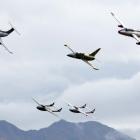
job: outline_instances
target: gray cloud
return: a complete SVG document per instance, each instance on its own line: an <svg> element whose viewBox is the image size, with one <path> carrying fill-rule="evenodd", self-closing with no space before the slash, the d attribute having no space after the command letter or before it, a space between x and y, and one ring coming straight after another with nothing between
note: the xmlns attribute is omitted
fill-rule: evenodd
<svg viewBox="0 0 140 140"><path fill-rule="evenodd" d="M140 76L139 77L139 72L138 74L131 78L126 80L120 79L106 79L99 81L101 80L94 82L87 82L79 86L75 86L64 92L64 94L62 98L65 98L73 101L76 102L78 101L79 103L82 102L87 101L91 104L96 104L99 110L99 114L97 115L104 117L104 115L106 119L115 119L115 120L120 118L120 119L124 118L127 120L126 118L138 116L140 115L137 106L139 106L139 102L138 101L140 97L139 94L139 89L138 85ZM114 117L112 118L112 114Z"/></svg>
<svg viewBox="0 0 140 140"><path fill-rule="evenodd" d="M119 125L118 126L123 127L121 120L129 127L132 123L136 126L139 121L139 115L137 106L139 106L139 84L139 71L140 67L139 63L140 59L140 52L139 47L135 44L135 40L121 36L117 34L117 25L110 15L110 10L115 12L128 26L139 28L140 21L138 20L140 9L138 5L137 6L138 1L124 1L123 3L120 1L115 2L109 1L108 2L102 1L71 1L57 0L48 1L42 0L38 2L30 1L22 1L14 0L11 2L5 0L2 4L0 19L0 27L3 29L8 29L10 25L7 25L8 19L12 20L22 35L19 37L14 33L4 39L5 44L15 52L13 56L9 55L3 48L0 48L0 53L1 57L0 62L1 67L0 72L1 79L0 84L1 91L0 98L1 96L0 110L1 112L0 117L10 121L25 129L34 128L39 128L49 124L55 120L50 115L35 111L33 102L31 103L31 97L35 97L41 101L47 101L47 99L58 100L58 105L64 104L62 101L63 98L68 98L71 102L79 104L89 101L90 106L95 105L97 109L96 114L96 118L113 126ZM100 71L94 71L87 65L80 61L68 58L66 54L70 52L63 46L64 42L70 44L73 49L82 52L91 52L100 47L102 48L101 52L96 56L102 62L100 63L96 61L92 63L96 66L100 68ZM66 111L62 115L66 119L83 121L85 118L71 114ZM9 117L9 114L15 112L16 117ZM32 120L29 116L34 114L35 118ZM43 124L47 117L48 124ZM17 121L20 117L22 121ZM26 113L28 117L24 117Z"/></svg>

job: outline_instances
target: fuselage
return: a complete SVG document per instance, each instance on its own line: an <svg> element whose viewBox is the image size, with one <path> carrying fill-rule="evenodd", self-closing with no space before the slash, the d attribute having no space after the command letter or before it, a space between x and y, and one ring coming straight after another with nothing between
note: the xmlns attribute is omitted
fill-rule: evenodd
<svg viewBox="0 0 140 140"><path fill-rule="evenodd" d="M140 37L140 31L131 29L127 29L125 28L118 31L119 34L131 37L133 37L132 34L134 34L138 37Z"/></svg>
<svg viewBox="0 0 140 140"><path fill-rule="evenodd" d="M70 109L68 110L74 113L82 113L77 109Z"/></svg>
<svg viewBox="0 0 140 140"><path fill-rule="evenodd" d="M37 105L37 109L41 111L47 111L46 107L42 105L38 106Z"/></svg>
<svg viewBox="0 0 140 140"><path fill-rule="evenodd" d="M77 53L72 53L67 55L67 56L78 59L89 61L91 61L95 59L93 56L87 55L83 53L79 53L75 52Z"/></svg>

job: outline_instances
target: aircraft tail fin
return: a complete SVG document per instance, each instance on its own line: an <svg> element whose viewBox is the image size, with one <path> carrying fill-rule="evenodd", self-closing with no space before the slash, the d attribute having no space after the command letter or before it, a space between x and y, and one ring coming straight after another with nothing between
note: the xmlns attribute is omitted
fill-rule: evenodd
<svg viewBox="0 0 140 140"><path fill-rule="evenodd" d="M81 108L85 108L86 106L86 104L83 104L85 105L78 107Z"/></svg>
<svg viewBox="0 0 140 140"><path fill-rule="evenodd" d="M90 54L91 56L95 56L100 50L102 48L99 48Z"/></svg>
<svg viewBox="0 0 140 140"><path fill-rule="evenodd" d="M5 33L8 33L9 34L13 32L14 30L14 28L12 28Z"/></svg>
<svg viewBox="0 0 140 140"><path fill-rule="evenodd" d="M14 26L9 22L9 23L11 27L11 29L7 31L8 34L12 33L14 30L19 36L20 34Z"/></svg>
<svg viewBox="0 0 140 140"><path fill-rule="evenodd" d="M53 104L46 105L44 106L50 107L54 106L55 102L51 103Z"/></svg>

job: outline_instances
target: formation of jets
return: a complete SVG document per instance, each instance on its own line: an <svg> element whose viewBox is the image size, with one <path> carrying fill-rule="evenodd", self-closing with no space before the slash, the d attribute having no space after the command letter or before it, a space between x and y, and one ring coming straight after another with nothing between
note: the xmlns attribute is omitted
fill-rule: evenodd
<svg viewBox="0 0 140 140"><path fill-rule="evenodd" d="M88 108L87 109L87 104L85 104L82 106L77 107L79 106L75 106L65 101L66 102L69 107L70 105L69 111L73 113L80 113L86 116L89 116L89 114L93 114L95 112L95 108L92 110ZM37 103L38 106L36 108L41 111L46 111L57 117L59 116L55 113L60 112L62 111L62 108L53 110L52 107L55 107L55 103L54 102L50 104L46 105L41 104L33 98L33 100L36 104ZM84 109L88 110L86 111L82 110Z"/></svg>
<svg viewBox="0 0 140 140"><path fill-rule="evenodd" d="M90 62L91 61L96 60L95 55L102 49L100 48L99 48L91 53L87 54L83 53L81 53L74 51L71 47L66 44L64 46L68 48L71 52L70 54L67 54L67 56L73 58L82 60L84 62L90 66L95 70L99 70L99 69L93 66ZM136 30L129 28L126 27L112 11L111 14L118 23L118 27L121 28L118 32L120 34L125 36L132 37L137 41L136 44L139 45L140 45L140 30ZM67 102L66 102L69 107L69 111L73 113L80 113L86 116L89 116L89 114L94 114L95 110L95 108L93 109L89 109L85 103L83 106L78 106L80 107L71 104ZM40 104L39 102L34 99L33 99L35 103L37 103L38 106L36 108L41 111L46 111L52 114L53 115L58 117L57 113L61 112L62 110L62 108L56 109L55 104L54 102L50 104L46 105ZM14 28L10 22L11 27L8 31L4 31L0 30L0 45L2 45L5 49L7 51L12 54L13 52L8 49L5 45L2 40L3 37L6 37L14 31L16 31L20 36L20 33Z"/></svg>

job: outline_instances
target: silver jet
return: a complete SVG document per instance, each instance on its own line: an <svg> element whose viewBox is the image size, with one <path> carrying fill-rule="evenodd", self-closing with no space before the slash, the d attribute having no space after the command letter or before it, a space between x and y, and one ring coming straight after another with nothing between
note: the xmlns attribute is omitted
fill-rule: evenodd
<svg viewBox="0 0 140 140"><path fill-rule="evenodd" d="M56 110L52 110L51 107L54 107L55 103L54 102L51 104L47 105L43 105L38 102L34 99L32 100L38 104L38 106L36 108L41 111L46 111L57 117L59 117L54 113L57 112L61 112L62 108Z"/></svg>
<svg viewBox="0 0 140 140"><path fill-rule="evenodd" d="M91 61L95 60L95 55L99 52L101 48L99 48L95 51L89 54L81 53L76 52L72 50L69 46L65 44L64 46L68 48L72 53L67 55L69 57L70 57L82 60L83 61L93 68L93 69L98 70L100 70L96 68L90 63L88 62Z"/></svg>
<svg viewBox="0 0 140 140"><path fill-rule="evenodd" d="M7 31L4 31L0 30L0 45L2 45L6 50L7 51L12 54L14 53L10 51L5 45L2 40L3 37L6 37L14 31L16 31L20 36L20 33L13 27L11 23L10 22L11 27L12 28Z"/></svg>
<svg viewBox="0 0 140 140"><path fill-rule="evenodd" d="M139 45L140 45L140 30L136 30L128 28L117 18L113 12L111 12L111 14L118 23L119 24L118 27L121 28L122 28L122 29L118 31L118 33L125 36L132 37L137 41L136 44Z"/></svg>
<svg viewBox="0 0 140 140"><path fill-rule="evenodd" d="M86 104L82 106L79 107L71 104L66 101L65 101L70 108L69 109L70 112L75 113L80 113L86 116L89 116L89 114L93 114L95 112L95 108L92 110L86 107L88 106ZM83 109L89 110L87 111L83 111Z"/></svg>

